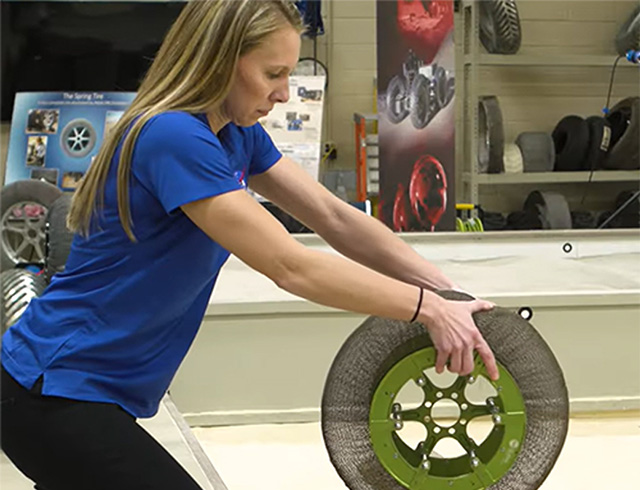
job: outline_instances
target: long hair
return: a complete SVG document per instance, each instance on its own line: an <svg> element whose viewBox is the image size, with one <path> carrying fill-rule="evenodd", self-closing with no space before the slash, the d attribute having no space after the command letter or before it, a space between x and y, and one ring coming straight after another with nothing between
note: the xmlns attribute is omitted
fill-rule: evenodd
<svg viewBox="0 0 640 490"><path fill-rule="evenodd" d="M205 112L220 107L230 90L239 58L258 46L268 36L287 24L301 33L304 29L300 13L291 0L191 0L185 6L167 34L132 103L108 135L94 160L74 194L67 222L68 229L89 236L93 216L104 206L104 188L110 165L120 141L124 137L117 170L117 199L120 221L129 239L135 242L129 199L129 188L132 154L137 137L145 124L153 117L163 112L176 110L191 113Z"/></svg>

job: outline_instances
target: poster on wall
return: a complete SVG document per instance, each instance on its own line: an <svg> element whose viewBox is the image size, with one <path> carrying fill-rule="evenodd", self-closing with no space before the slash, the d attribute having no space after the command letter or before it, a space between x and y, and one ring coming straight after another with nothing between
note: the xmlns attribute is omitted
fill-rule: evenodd
<svg viewBox="0 0 640 490"><path fill-rule="evenodd" d="M380 219L395 231L453 231L455 227L454 153L455 149L455 75L454 42L453 38L454 18L453 0L435 0L428 2L417 0L377 0L377 43L380 181Z"/></svg>
<svg viewBox="0 0 640 490"><path fill-rule="evenodd" d="M325 83L325 76L291 76L289 80L289 100L285 103L276 104L271 112L259 121L263 126L272 139L275 145L284 156L288 156L297 163L316 180L318 180L321 155L321 148Z"/></svg>
<svg viewBox="0 0 640 490"><path fill-rule="evenodd" d="M74 191L98 151L106 134L115 124L135 97L136 92L22 92L16 94L12 119L5 178L5 184L27 179L43 179L65 190Z"/></svg>

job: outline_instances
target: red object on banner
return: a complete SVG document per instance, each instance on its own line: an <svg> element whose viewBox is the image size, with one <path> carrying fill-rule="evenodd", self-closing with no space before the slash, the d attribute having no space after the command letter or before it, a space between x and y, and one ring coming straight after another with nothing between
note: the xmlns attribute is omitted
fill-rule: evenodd
<svg viewBox="0 0 640 490"><path fill-rule="evenodd" d="M416 228L416 223L411 211L411 204L405 188L402 184L398 184L396 195L394 200L393 215L393 230L399 232L414 231Z"/></svg>
<svg viewBox="0 0 640 490"><path fill-rule="evenodd" d="M454 26L453 0L397 0L397 23L400 31L407 41L411 49L415 52L417 56L427 64L431 63L439 50L442 43Z"/></svg>
<svg viewBox="0 0 640 490"><path fill-rule="evenodd" d="M443 166L436 158L427 155L420 158L415 162L412 173L409 186L409 197L412 213L419 222L421 226L425 227L428 231L433 231L445 211L447 202L447 181L445 172Z"/></svg>

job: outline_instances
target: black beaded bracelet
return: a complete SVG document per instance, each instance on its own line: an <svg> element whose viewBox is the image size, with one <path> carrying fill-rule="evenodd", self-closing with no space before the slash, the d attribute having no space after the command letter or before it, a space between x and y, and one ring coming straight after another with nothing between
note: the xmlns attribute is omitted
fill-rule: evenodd
<svg viewBox="0 0 640 490"><path fill-rule="evenodd" d="M410 319L410 323L413 323L417 318L420 311L423 299L424 289L425 288L420 287L420 293L417 308L411 320Z"/></svg>

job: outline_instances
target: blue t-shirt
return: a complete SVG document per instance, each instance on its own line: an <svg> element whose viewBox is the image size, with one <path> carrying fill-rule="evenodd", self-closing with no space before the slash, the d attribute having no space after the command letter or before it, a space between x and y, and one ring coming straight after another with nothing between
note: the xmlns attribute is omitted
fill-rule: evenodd
<svg viewBox="0 0 640 490"><path fill-rule="evenodd" d="M220 270L230 254L201 231L179 208L185 203L245 188L247 176L266 171L282 157L260 124L245 128L229 123L216 136L209 127L205 115L170 112L156 116L144 126L134 149L130 193L133 230L138 242L131 242L121 227L117 206L116 180L117 166L113 161L106 182L104 212L88 239L75 235L64 273L56 274L42 296L32 301L20 320L2 338L2 365L22 385L29 389L43 374L43 394L81 400L116 403L136 417L150 417L156 413L159 403L196 335Z"/></svg>

